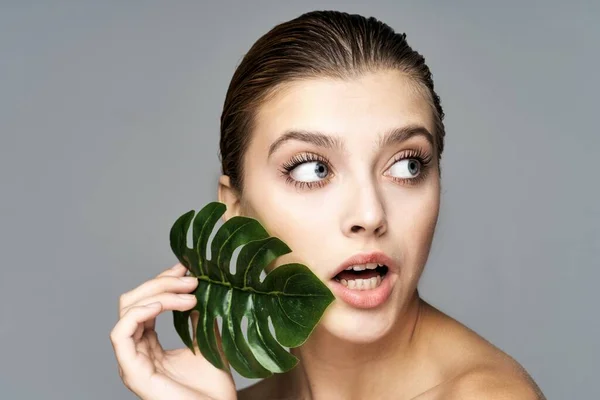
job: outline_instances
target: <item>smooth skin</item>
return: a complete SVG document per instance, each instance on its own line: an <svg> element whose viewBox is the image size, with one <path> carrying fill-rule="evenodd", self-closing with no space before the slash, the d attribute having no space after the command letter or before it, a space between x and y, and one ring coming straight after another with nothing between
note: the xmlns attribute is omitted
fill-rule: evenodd
<svg viewBox="0 0 600 400"><path fill-rule="evenodd" d="M218 200L228 205L223 221L237 215L257 218L271 235L282 239L293 251L276 259L266 271L291 262L306 264L326 285L333 286L332 273L341 262L359 252L384 251L400 266L391 295L385 303L373 309L356 309L338 299L332 303L307 341L291 351L301 362L288 373L274 375L236 393L230 374L217 369L185 348L167 353L159 347L153 328L154 318L162 311L135 307L157 301L162 302L162 310L193 308L193 304L178 299L175 293L190 292L195 288L157 278L135 289L121 299L121 318L111 336L126 385L144 399L272 399L399 399L433 400L438 399L501 399L544 400L543 394L525 370L511 357L462 324L421 299L417 286L428 257L438 217L440 202L440 179L435 148L423 137L417 136L403 142L380 146L380 136L391 129L417 125L433 133L434 124L426 93L399 71L373 71L351 80L316 78L288 83L259 107L254 131L244 162L246 189L241 198L224 175L219 178ZM321 132L329 136L337 136L344 148L329 148L299 140L286 141L269 157L269 146L289 129ZM302 155L320 156L322 161L303 161L282 177L283 167ZM407 160L414 159L415 151L429 159L414 176ZM155 349L156 355L148 357L148 349Z"/></svg>

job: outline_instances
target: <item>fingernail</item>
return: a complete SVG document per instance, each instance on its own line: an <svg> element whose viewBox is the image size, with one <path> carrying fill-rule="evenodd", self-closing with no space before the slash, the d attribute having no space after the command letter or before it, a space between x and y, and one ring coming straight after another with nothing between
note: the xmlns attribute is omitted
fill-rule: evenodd
<svg viewBox="0 0 600 400"><path fill-rule="evenodd" d="M189 277L185 276L187 277L180 277L179 279L185 283L187 284L197 282L197 278L195 277Z"/></svg>
<svg viewBox="0 0 600 400"><path fill-rule="evenodd" d="M178 296L183 299L187 300L191 300L195 298L195 295L191 294L179 294Z"/></svg>

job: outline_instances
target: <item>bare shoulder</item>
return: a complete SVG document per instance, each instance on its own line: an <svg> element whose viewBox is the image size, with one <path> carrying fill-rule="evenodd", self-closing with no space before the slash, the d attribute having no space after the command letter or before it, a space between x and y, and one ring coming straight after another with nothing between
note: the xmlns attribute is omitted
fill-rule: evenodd
<svg viewBox="0 0 600 400"><path fill-rule="evenodd" d="M442 378L440 383L415 398L415 400L459 399L464 400L474 399L521 400L547 400L539 387L525 369L512 357L466 326L438 310L425 302L428 318L427 324L431 332L427 344L436 355L436 360L443 368Z"/></svg>
<svg viewBox="0 0 600 400"><path fill-rule="evenodd" d="M539 388L522 368L515 367L509 369L505 368L481 367L465 373L442 386L438 392L436 398L454 400L472 400L485 398L491 400L547 400Z"/></svg>

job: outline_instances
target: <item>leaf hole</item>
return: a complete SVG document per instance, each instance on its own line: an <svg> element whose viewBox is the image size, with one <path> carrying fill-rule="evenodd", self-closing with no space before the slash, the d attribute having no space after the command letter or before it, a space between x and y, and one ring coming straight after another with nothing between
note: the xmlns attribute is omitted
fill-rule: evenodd
<svg viewBox="0 0 600 400"><path fill-rule="evenodd" d="M274 326L272 322L271 316L268 316L268 321L269 329L274 338L275 336L275 331Z"/></svg>
<svg viewBox="0 0 600 400"><path fill-rule="evenodd" d="M215 225L208 238L207 243L206 255L207 259L212 260L212 254L211 250L212 244L213 239L220 228L223 224L223 222L219 219Z"/></svg>
<svg viewBox="0 0 600 400"><path fill-rule="evenodd" d="M199 319L199 315L200 315L198 310L192 310L190 314L189 319L188 329L193 343L196 344L196 340L195 333Z"/></svg>
<svg viewBox="0 0 600 400"><path fill-rule="evenodd" d="M268 273L267 271L273 271L273 270L275 267L276 260L272 260L261 272L259 276L259 280L262 284L263 283Z"/></svg>
<svg viewBox="0 0 600 400"><path fill-rule="evenodd" d="M216 316L215 318L216 320L219 333L222 332L223 322L223 318L220 316Z"/></svg>
<svg viewBox="0 0 600 400"><path fill-rule="evenodd" d="M242 248L245 245L240 245L233 251L229 266L229 270L231 274L236 274L237 270L237 260ZM245 267L241 265L242 269Z"/></svg>
<svg viewBox="0 0 600 400"><path fill-rule="evenodd" d="M192 248L194 247L193 240L193 233L192 224L190 224L190 226L188 230L187 229L186 240L186 245L188 248Z"/></svg>
<svg viewBox="0 0 600 400"><path fill-rule="evenodd" d="M247 335L248 327L248 317L244 315L242 318L241 323L241 330L243 335L246 342L247 344L248 342L248 333Z"/></svg>
<svg viewBox="0 0 600 400"><path fill-rule="evenodd" d="M259 279L261 283L263 282L266 277L267 274L265 270L263 269L260 274Z"/></svg>
<svg viewBox="0 0 600 400"><path fill-rule="evenodd" d="M218 330L219 331L215 332L215 336L217 337L217 343L219 347L220 352L223 353L224 351L222 347L222 334L221 334L223 330L223 318L220 316L216 316L215 319Z"/></svg>
<svg viewBox="0 0 600 400"><path fill-rule="evenodd" d="M272 336L277 339L273 323L272 322L271 316L268 316L268 320L269 330L270 331ZM286 351L289 351L289 347L284 346L280 344L282 347L286 349Z"/></svg>

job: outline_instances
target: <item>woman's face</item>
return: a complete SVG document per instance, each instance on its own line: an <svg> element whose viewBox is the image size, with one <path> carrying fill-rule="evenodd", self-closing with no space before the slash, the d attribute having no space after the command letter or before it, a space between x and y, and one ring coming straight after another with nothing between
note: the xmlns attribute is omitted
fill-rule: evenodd
<svg viewBox="0 0 600 400"><path fill-rule="evenodd" d="M331 289L338 283L332 279L341 263L354 254L381 251L393 259L399 268L397 273L388 272L391 293L385 302L373 308L358 308L337 298L325 312L318 329L325 329L337 337L354 342L372 342L389 333L402 314L415 290L430 250L439 210L439 173L435 148L425 135L415 135L404 141L384 142L384 134L407 127L425 128L427 135L434 130L432 111L426 99L413 82L396 71L381 71L350 80L315 79L293 82L259 108L253 137L245 158L245 191L240 214L258 219L271 235L282 239L293 251L272 262L268 269L292 262L304 263ZM326 140L305 141L298 138L282 141L269 155L271 146L289 131L326 135ZM339 146L326 146L327 142L337 142Z"/></svg>

